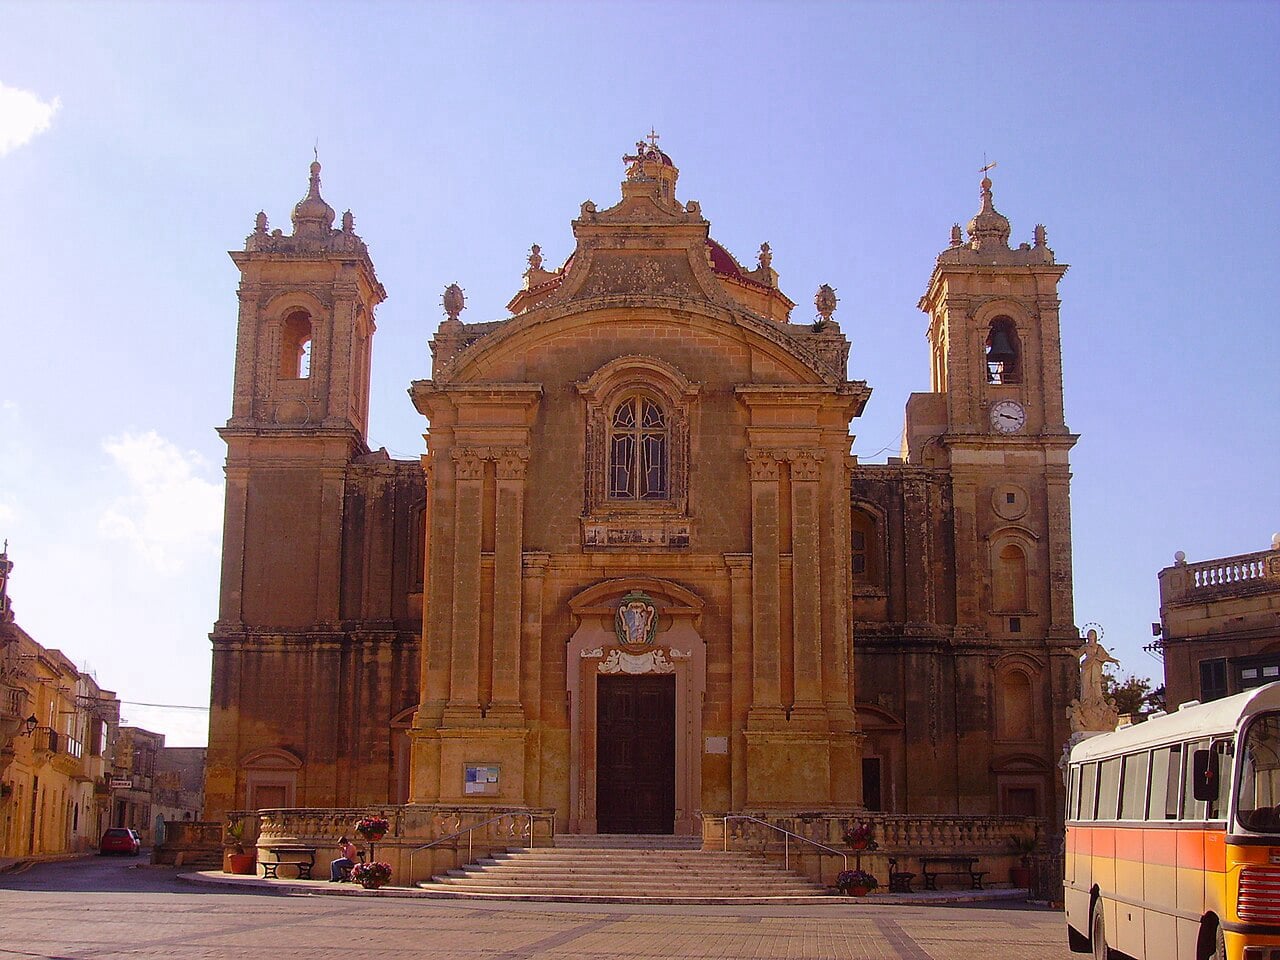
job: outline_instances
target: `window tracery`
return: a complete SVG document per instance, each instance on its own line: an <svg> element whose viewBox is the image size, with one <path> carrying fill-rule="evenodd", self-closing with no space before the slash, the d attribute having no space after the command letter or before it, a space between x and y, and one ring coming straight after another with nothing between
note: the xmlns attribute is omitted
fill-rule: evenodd
<svg viewBox="0 0 1280 960"><path fill-rule="evenodd" d="M668 417L660 404L651 397L641 394L626 396L615 408L612 415L609 439L609 498L625 500L662 500L668 496Z"/></svg>

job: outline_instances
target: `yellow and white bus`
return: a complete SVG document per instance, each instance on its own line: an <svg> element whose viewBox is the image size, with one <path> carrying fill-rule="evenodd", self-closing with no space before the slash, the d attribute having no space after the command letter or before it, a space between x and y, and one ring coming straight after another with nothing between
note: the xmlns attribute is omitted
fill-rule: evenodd
<svg viewBox="0 0 1280 960"><path fill-rule="evenodd" d="M1280 960L1280 683L1273 684L1206 704L1185 704L1177 712L1079 742L1071 751L1068 773L1064 900L1071 949L1107 959L1116 951L1140 960Z"/></svg>

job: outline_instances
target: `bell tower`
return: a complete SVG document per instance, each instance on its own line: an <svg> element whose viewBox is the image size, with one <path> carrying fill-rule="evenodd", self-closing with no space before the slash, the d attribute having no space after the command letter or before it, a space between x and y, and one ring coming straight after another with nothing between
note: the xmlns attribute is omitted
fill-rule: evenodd
<svg viewBox="0 0 1280 960"><path fill-rule="evenodd" d="M952 229L950 246L940 253L920 307L928 316L932 392L914 395L909 405L904 443L909 462L950 466L953 481L956 563L956 616L958 633L1010 638L1076 637L1072 612L1068 454L1075 441L1064 421L1058 285L1068 266L1056 263L1042 224L1034 228L1032 242L1009 247L1010 222L994 208L991 179L983 173L980 208L968 225L966 242L957 223Z"/></svg>
<svg viewBox="0 0 1280 960"><path fill-rule="evenodd" d="M269 230L265 213L260 212L243 250L229 254L242 274L231 418L219 432L228 445L227 478L220 625L255 628L301 627L337 622L345 466L366 452L374 309L386 297L364 243L355 233L351 212L343 214L340 229L334 229L335 212L320 194L320 162L311 163L308 191L292 210L292 234Z"/></svg>

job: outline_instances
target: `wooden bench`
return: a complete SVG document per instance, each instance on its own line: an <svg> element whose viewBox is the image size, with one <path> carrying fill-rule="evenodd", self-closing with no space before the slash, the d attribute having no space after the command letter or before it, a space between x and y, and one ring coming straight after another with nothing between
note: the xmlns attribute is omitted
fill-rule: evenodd
<svg viewBox="0 0 1280 960"><path fill-rule="evenodd" d="M270 878L280 879L277 871L280 866L289 865L297 868L297 879L312 879L311 872L314 866L317 848L294 844L284 844L265 847L267 851L275 857L274 861L263 860L261 864L263 871L263 879ZM285 855L290 855L290 859L285 859ZM304 855L306 859L300 859Z"/></svg>
<svg viewBox="0 0 1280 960"><path fill-rule="evenodd" d="M982 877L988 872L976 870L977 857L961 855L920 856L921 869L926 890L938 890L937 881L940 876L954 876L968 879L972 889L983 889Z"/></svg>
<svg viewBox="0 0 1280 960"><path fill-rule="evenodd" d="M898 870L898 859L889 857L888 861L889 875L889 893L912 893L911 881L917 874Z"/></svg>

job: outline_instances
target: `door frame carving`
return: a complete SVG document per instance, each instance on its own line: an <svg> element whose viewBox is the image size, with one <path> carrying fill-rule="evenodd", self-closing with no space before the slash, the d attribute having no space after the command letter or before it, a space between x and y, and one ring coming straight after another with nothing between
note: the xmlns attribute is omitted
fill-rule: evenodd
<svg viewBox="0 0 1280 960"><path fill-rule="evenodd" d="M688 590L668 581L639 578L606 581L582 591L569 602L578 623L566 649L566 680L570 717L570 801L568 833L597 834L596 761L598 716L597 686L602 667L628 657L632 673L674 673L676 679L675 728L675 835L701 834L701 779L702 703L706 685L706 644L698 630L703 602ZM618 644L612 621L619 601L632 590L641 590L654 600L660 621L652 643L640 654Z"/></svg>

